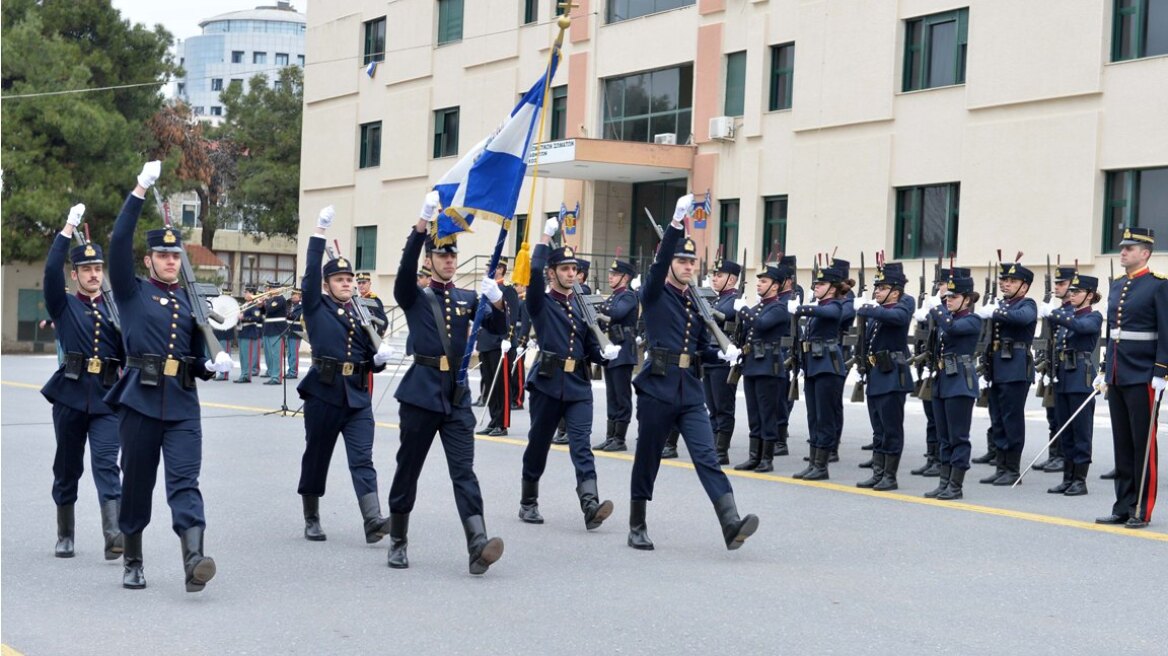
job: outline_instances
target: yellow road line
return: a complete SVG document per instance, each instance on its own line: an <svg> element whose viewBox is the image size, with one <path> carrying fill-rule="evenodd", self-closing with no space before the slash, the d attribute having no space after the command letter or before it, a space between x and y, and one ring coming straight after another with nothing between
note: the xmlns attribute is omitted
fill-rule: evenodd
<svg viewBox="0 0 1168 656"><path fill-rule="evenodd" d="M19 652L5 644L0 644L0 656L23 656L22 652Z"/></svg>

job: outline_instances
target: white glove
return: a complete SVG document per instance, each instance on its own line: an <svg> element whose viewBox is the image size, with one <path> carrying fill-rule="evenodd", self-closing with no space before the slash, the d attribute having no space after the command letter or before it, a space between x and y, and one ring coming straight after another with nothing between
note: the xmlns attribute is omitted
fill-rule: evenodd
<svg viewBox="0 0 1168 656"><path fill-rule="evenodd" d="M733 301L733 306L736 311L741 311L751 306L748 301L742 298L738 298Z"/></svg>
<svg viewBox="0 0 1168 656"><path fill-rule="evenodd" d="M501 341L501 350L504 352L508 352L512 349L512 344L509 340L505 339Z"/></svg>
<svg viewBox="0 0 1168 656"><path fill-rule="evenodd" d="M1099 373L1092 382L1092 386L1097 390L1102 392L1106 387L1106 377L1104 373Z"/></svg>
<svg viewBox="0 0 1168 656"><path fill-rule="evenodd" d="M610 361L615 359L620 355L620 346L610 343L603 348L602 353L602 357L606 360Z"/></svg>
<svg viewBox="0 0 1168 656"><path fill-rule="evenodd" d="M711 288L713 285L711 276L707 275L702 281L702 287Z"/></svg>
<svg viewBox="0 0 1168 656"><path fill-rule="evenodd" d="M137 178L138 185L145 189L150 189L160 176L161 172L161 161L155 160L146 163L143 167L141 172Z"/></svg>
<svg viewBox="0 0 1168 656"><path fill-rule="evenodd" d="M926 297L924 305L926 309L931 309L939 306L942 304L943 300L940 294L939 294Z"/></svg>
<svg viewBox="0 0 1168 656"><path fill-rule="evenodd" d="M719 359L731 364L737 361L741 353L740 349L733 344L729 344L725 351L719 351L718 354Z"/></svg>
<svg viewBox="0 0 1168 656"><path fill-rule="evenodd" d="M229 374L234 367L234 363L229 354L225 352L220 352L214 360L206 360L205 365L206 370L216 373L222 373Z"/></svg>
<svg viewBox="0 0 1168 656"><path fill-rule="evenodd" d="M629 286L632 290L636 290L640 288L641 284L641 277L642 276L638 275L630 282Z"/></svg>
<svg viewBox="0 0 1168 656"><path fill-rule="evenodd" d="M539 350L539 345L536 340L533 338L528 341L527 347L527 351L531 352L535 352Z"/></svg>
<svg viewBox="0 0 1168 656"><path fill-rule="evenodd" d="M67 223L75 227L79 226L82 222L84 213L86 208L84 204L79 203L70 208L67 220Z"/></svg>
<svg viewBox="0 0 1168 656"><path fill-rule="evenodd" d="M489 302L495 303L502 299L502 293L496 281L489 277L484 277L479 288L480 295L486 296Z"/></svg>
<svg viewBox="0 0 1168 656"><path fill-rule="evenodd" d="M387 363L395 354L395 349L390 345L382 342L378 347L377 353L373 357L373 361L376 366L380 366Z"/></svg>
<svg viewBox="0 0 1168 656"><path fill-rule="evenodd" d="M330 205L321 210L317 222L317 228L322 229L327 229L332 225L335 215L335 210L334 206Z"/></svg>
<svg viewBox="0 0 1168 656"><path fill-rule="evenodd" d="M544 234L549 237L554 237L559 229L559 222L558 218L552 217L545 220Z"/></svg>
<svg viewBox="0 0 1168 656"><path fill-rule="evenodd" d="M428 222L432 222L435 218L440 201L439 193L435 190L428 192L424 200L424 203L420 211L419 218Z"/></svg>
<svg viewBox="0 0 1168 656"><path fill-rule="evenodd" d="M974 314L983 319L988 319L992 317L998 308L993 305L988 304L979 306L974 310Z"/></svg>
<svg viewBox="0 0 1168 656"><path fill-rule="evenodd" d="M991 381L984 378L979 378L979 389L983 390L991 388Z"/></svg>
<svg viewBox="0 0 1168 656"><path fill-rule="evenodd" d="M861 296L857 296L853 301L854 309L858 311L859 310L864 307L871 306L876 306L877 302L873 299L866 298Z"/></svg>
<svg viewBox="0 0 1168 656"><path fill-rule="evenodd" d="M913 320L917 322L923 322L927 320L929 314L929 310L923 307L914 312L913 316Z"/></svg>
<svg viewBox="0 0 1168 656"><path fill-rule="evenodd" d="M640 346L644 344L644 338L638 335L637 337L636 335L635 341L638 346Z"/></svg>
<svg viewBox="0 0 1168 656"><path fill-rule="evenodd" d="M1161 377L1156 377L1151 380L1151 386L1154 391L1158 393L1164 391L1168 386L1168 379Z"/></svg>
<svg viewBox="0 0 1168 656"><path fill-rule="evenodd" d="M681 221L687 216L694 199L693 193L685 195L678 199L672 221L674 227L681 227Z"/></svg>
<svg viewBox="0 0 1168 656"><path fill-rule="evenodd" d="M797 311L799 307L799 303L797 299L793 298L787 302L787 308L789 313L793 314Z"/></svg>

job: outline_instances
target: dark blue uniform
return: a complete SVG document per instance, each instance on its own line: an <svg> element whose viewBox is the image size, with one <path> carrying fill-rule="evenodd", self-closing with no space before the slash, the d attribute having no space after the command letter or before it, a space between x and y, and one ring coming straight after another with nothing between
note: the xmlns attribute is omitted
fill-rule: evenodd
<svg viewBox="0 0 1168 656"><path fill-rule="evenodd" d="M971 446L969 434L973 407L979 392L974 354L981 331L982 320L967 310L952 314L943 304L930 310L938 333L938 344L933 385L933 408L936 424L939 451L938 456L941 467L965 471L970 467ZM942 482L947 481L949 476L942 472Z"/></svg>
<svg viewBox="0 0 1168 656"><path fill-rule="evenodd" d="M1102 328L1102 314L1087 307L1077 310L1067 304L1051 314L1048 319L1057 329L1055 335L1056 353L1052 355L1055 365L1055 416L1060 428L1093 392L1093 380L1097 371L1096 352ZM1070 475L1076 466L1087 466L1091 461L1095 401L1091 400L1060 437L1065 471Z"/></svg>
<svg viewBox="0 0 1168 656"><path fill-rule="evenodd" d="M850 307L852 302L845 299L820 300L817 305L801 306L799 316L809 317L805 333L801 341L803 352L802 364L805 375L805 391L811 447L820 449L831 450L836 449L843 422L842 397L846 374L843 352L840 341L843 322L855 313Z"/></svg>
<svg viewBox="0 0 1168 656"><path fill-rule="evenodd" d="M263 306L261 305L244 312L238 324L238 336L240 351L241 372L237 382L250 381L253 376L258 376L260 372L260 352L262 347L263 319Z"/></svg>
<svg viewBox="0 0 1168 656"><path fill-rule="evenodd" d="M269 385L280 381L283 364L282 360L284 356L284 341L288 326L287 316L288 312L287 301L282 295L278 295L266 301L264 305L263 334L263 347L265 358L266 375L269 379Z"/></svg>
<svg viewBox="0 0 1168 656"><path fill-rule="evenodd" d="M999 454L999 470L1004 468L1010 478L1019 473L1020 459L1025 442L1025 404L1034 376L1034 366L1031 348L1037 324L1037 307L1033 299L1017 297L1001 302L991 318L991 385L989 389L989 399L995 447Z"/></svg>
<svg viewBox="0 0 1168 656"><path fill-rule="evenodd" d="M612 321L602 324L611 342L621 348L618 358L605 363L605 378L607 417L609 424L608 437L620 435L619 439L623 441L632 416L632 374L637 361L636 327L639 316L639 302L636 293L625 287L615 288L598 312L609 317Z"/></svg>
<svg viewBox="0 0 1168 656"><path fill-rule="evenodd" d="M510 338L511 315L518 310L519 301L517 293L510 287L501 285L500 289L503 293L508 330L501 334L480 331L476 345L482 363L480 368L481 382L481 397L487 406L490 419L485 431L493 435L505 435L510 422L509 411L509 372L504 368L509 366L510 359L503 357L509 354L513 356L513 349L505 353L502 349L502 341Z"/></svg>
<svg viewBox="0 0 1168 656"><path fill-rule="evenodd" d="M748 417L749 435L752 440L762 440L764 460L769 460L768 453L773 455L774 446L788 420L786 401L789 378L785 365L788 353L781 345L781 340L789 335L791 318L787 305L793 293L785 292L772 297L764 299L755 307L738 313L738 320L742 322L743 339L742 354L742 372Z"/></svg>
<svg viewBox="0 0 1168 656"><path fill-rule="evenodd" d="M880 306L865 306L856 313L867 320L864 338L867 342L868 363L866 392L868 410L876 439L873 453L900 457L904 441L904 406L907 394L914 388L909 365L908 334L916 304L912 296L902 296L897 303Z"/></svg>
<svg viewBox="0 0 1168 656"><path fill-rule="evenodd" d="M510 359L510 387L512 395L511 402L513 408L523 408L525 401L525 386L526 374L525 359L531 328L531 321L526 307L525 298L520 298L516 292L516 296L520 301L517 307L517 311L511 314L510 339L513 345L513 355Z"/></svg>
<svg viewBox="0 0 1168 656"><path fill-rule="evenodd" d="M719 439L719 445L723 440L727 449L735 428L735 416L737 383L729 383L730 364L720 361L709 365L703 377L703 387L707 406L713 431ZM716 321L725 332L726 323L741 320L735 308L735 301L739 298L736 287L722 290L712 308L714 311L722 314L724 318L719 321L715 315Z"/></svg>
<svg viewBox="0 0 1168 656"><path fill-rule="evenodd" d="M286 377L290 379L297 379L299 368L299 352L303 338L304 331L302 321L304 311L302 301L293 302L289 300L288 307L288 324L286 370Z"/></svg>

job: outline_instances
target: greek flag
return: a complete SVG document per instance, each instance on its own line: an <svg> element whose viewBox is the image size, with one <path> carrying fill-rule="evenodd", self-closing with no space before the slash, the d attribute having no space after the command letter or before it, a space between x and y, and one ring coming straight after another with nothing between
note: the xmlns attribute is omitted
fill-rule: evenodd
<svg viewBox="0 0 1168 656"><path fill-rule="evenodd" d="M538 123L539 114L543 103L545 82L554 76L559 58L558 48L551 58L550 70L529 89L510 114L493 133L474 146L434 187L439 193L444 211L436 223L435 243L440 245L454 240L460 232L469 232L476 217L482 217L501 224L513 217L519 193L525 176L527 155Z"/></svg>

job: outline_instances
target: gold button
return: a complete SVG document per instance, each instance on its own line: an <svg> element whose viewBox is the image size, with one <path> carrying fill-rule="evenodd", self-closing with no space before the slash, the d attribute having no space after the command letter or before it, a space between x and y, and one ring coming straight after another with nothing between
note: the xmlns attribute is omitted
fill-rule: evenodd
<svg viewBox="0 0 1168 656"><path fill-rule="evenodd" d="M179 318L179 316L177 313L173 313L175 314L172 314L172 318L175 319Z"/></svg>
<svg viewBox="0 0 1168 656"><path fill-rule="evenodd" d="M95 338L94 341L95 344L97 344L99 343L99 339Z"/></svg>
<svg viewBox="0 0 1168 656"><path fill-rule="evenodd" d="M172 343L168 345L169 350L174 348L174 344Z"/></svg>

